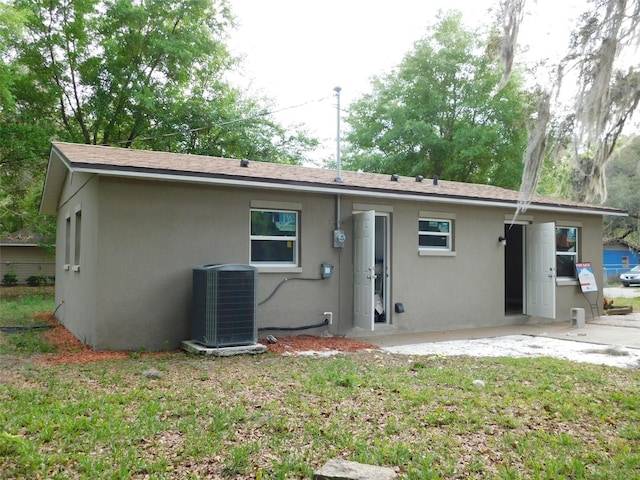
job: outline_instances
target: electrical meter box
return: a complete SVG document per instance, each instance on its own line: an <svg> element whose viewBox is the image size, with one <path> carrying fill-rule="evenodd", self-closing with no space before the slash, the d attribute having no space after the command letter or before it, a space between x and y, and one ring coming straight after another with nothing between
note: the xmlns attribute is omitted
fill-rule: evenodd
<svg viewBox="0 0 640 480"><path fill-rule="evenodd" d="M321 275L322 279L329 278L332 276L334 266L332 264L328 263L322 263L321 266Z"/></svg>
<svg viewBox="0 0 640 480"><path fill-rule="evenodd" d="M337 229L335 230L334 231L334 248L343 248L345 245L346 240L346 236L343 229Z"/></svg>

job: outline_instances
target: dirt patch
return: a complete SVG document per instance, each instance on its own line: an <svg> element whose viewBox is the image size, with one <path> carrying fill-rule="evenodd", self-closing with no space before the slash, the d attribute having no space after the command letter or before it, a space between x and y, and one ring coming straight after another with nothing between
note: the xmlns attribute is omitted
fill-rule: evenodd
<svg viewBox="0 0 640 480"><path fill-rule="evenodd" d="M96 351L84 344L74 336L62 325L52 318L51 312L34 316L51 327L44 332L45 340L56 347L58 353L38 355L34 360L36 363L50 365L84 363L123 358L133 355L164 355L172 353L179 353L179 351L146 353L119 351ZM275 354L290 355L311 352L322 354L330 352L351 352L377 349L373 345L360 341L339 337L323 337L308 335L299 335L288 337L278 337L276 343L271 343L264 339L259 342L267 346L268 351Z"/></svg>
<svg viewBox="0 0 640 480"><path fill-rule="evenodd" d="M52 285L35 287L22 285L10 286L4 286L0 286L0 298L5 301L18 301L30 297L34 297L53 298L54 292L54 286Z"/></svg>

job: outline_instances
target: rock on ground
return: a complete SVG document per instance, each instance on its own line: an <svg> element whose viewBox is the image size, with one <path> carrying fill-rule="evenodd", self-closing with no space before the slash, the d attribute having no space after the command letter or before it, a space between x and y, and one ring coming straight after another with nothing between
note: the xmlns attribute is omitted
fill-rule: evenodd
<svg viewBox="0 0 640 480"><path fill-rule="evenodd" d="M327 463L314 473L314 480L392 480L397 478L396 472L390 468L363 464L355 462L338 459L330 459Z"/></svg>

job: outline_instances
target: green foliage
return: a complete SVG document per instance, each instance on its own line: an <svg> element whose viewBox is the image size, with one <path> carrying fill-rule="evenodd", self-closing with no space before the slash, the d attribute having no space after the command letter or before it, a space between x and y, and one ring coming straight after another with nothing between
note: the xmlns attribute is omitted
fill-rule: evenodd
<svg viewBox="0 0 640 480"><path fill-rule="evenodd" d="M47 284L47 277L43 275L33 275L28 277L27 277L26 281L29 286L35 287L45 285Z"/></svg>
<svg viewBox="0 0 640 480"><path fill-rule="evenodd" d="M2 300L0 303L0 326L31 326L37 323L32 317L39 313L54 311L54 302L53 287L35 287L14 286L0 289L0 296Z"/></svg>
<svg viewBox="0 0 640 480"><path fill-rule="evenodd" d="M11 286L16 285L18 281L17 277L18 276L14 273L11 272L4 275L3 274L2 285L8 286Z"/></svg>
<svg viewBox="0 0 640 480"><path fill-rule="evenodd" d="M350 127L347 138L349 144L345 157L345 166L366 171L409 175L438 176L444 179L498 185L510 188L518 188L522 171L522 157L526 143L526 123L531 109L528 95L523 89L519 78L514 76L503 90L495 93L502 74L499 64L481 52L487 45L478 34L464 30L459 12L439 17L439 23L430 29L430 35L415 43L414 50L407 54L396 71L372 80L372 91L353 103L346 120Z"/></svg>
<svg viewBox="0 0 640 480"><path fill-rule="evenodd" d="M549 196L559 198L571 198L571 180L573 168L571 159L567 157L556 159L546 157L542 167L542 171L536 192L541 195Z"/></svg>
<svg viewBox="0 0 640 480"><path fill-rule="evenodd" d="M154 120L169 98L188 89L191 78L204 68L216 66L218 71L224 71L232 61L220 35L232 24L232 18L224 3L215 0L177 1L152 0L142 3L125 0L106 1L84 0L69 3L64 1L16 0L16 7L26 12L28 37L16 47L19 53L15 62L27 70L26 77L34 89L42 93L60 121L64 139L80 143L129 145L141 134L148 133Z"/></svg>
<svg viewBox="0 0 640 480"><path fill-rule="evenodd" d="M4 288L0 293L3 299L0 303L0 327L21 327L25 329L11 333L0 333L0 349L0 354L25 354L53 353L56 349L43 338L42 322L34 317L38 313L53 311L53 292L50 286L38 288L13 286L15 287ZM1 338L4 334L5 339Z"/></svg>
<svg viewBox="0 0 640 480"><path fill-rule="evenodd" d="M235 22L227 0L150 0L143 2L132 0L15 0L10 4L0 4L0 220L0 235L27 228L45 235L45 245L52 246L55 226L51 218L39 216L38 211L51 140L171 151L299 164L317 142L301 130L293 132L275 122L269 114L267 100L247 97L227 82L227 75L239 62L230 53L225 42Z"/></svg>
<svg viewBox="0 0 640 480"><path fill-rule="evenodd" d="M607 198L606 205L629 211L629 217L605 217L605 236L623 239L640 248L640 190L638 186L640 182L640 136L626 138L619 141L619 145L606 169L607 181Z"/></svg>
<svg viewBox="0 0 640 480"><path fill-rule="evenodd" d="M48 146L54 131L50 122L43 119L36 119L26 112L19 113L8 111L0 111L0 169L1 173L0 190L0 234L6 234L23 229L31 225L37 215L45 172Z"/></svg>
<svg viewBox="0 0 640 480"><path fill-rule="evenodd" d="M18 354L31 355L49 353L54 353L58 349L46 341L43 335L44 330L38 328L30 330L26 330L22 332L6 334L7 338L0 346L0 353L14 355Z"/></svg>

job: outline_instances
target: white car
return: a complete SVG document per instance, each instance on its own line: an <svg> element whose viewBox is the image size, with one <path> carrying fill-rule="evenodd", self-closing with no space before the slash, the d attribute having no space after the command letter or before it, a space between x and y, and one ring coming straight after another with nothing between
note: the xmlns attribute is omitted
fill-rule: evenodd
<svg viewBox="0 0 640 480"><path fill-rule="evenodd" d="M634 267L629 271L620 275L620 281L624 287L628 287L632 284L640 284L640 265Z"/></svg>

